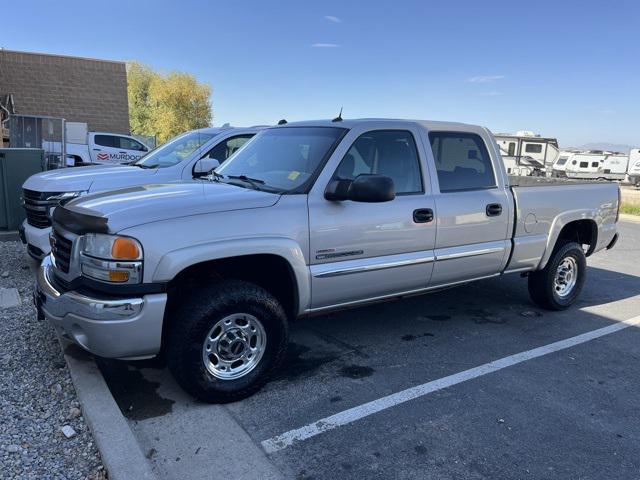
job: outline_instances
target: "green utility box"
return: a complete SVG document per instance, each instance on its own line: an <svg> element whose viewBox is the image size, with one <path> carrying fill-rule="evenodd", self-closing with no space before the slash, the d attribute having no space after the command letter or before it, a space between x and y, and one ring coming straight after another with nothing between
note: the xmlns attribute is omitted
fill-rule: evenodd
<svg viewBox="0 0 640 480"><path fill-rule="evenodd" d="M22 186L28 177L44 170L44 151L40 149L16 148L0 148L0 230L17 230L25 218L25 213L22 203Z"/></svg>

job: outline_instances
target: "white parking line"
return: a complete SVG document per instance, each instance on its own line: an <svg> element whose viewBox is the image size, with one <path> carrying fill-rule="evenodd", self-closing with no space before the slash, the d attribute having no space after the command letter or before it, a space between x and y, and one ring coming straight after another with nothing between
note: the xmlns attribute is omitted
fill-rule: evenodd
<svg viewBox="0 0 640 480"><path fill-rule="evenodd" d="M530 350L511 355L455 374L422 384L381 398L321 419L315 422L260 442L266 453L273 453L286 448L294 443L308 439L326 431L342 426L384 410L428 394L529 360L569 348L630 327L640 325L640 315L630 319L602 328Z"/></svg>

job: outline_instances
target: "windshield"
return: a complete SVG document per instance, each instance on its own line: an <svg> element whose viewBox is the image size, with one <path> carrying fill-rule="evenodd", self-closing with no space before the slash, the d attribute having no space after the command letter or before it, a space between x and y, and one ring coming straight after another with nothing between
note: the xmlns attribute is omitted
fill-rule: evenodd
<svg viewBox="0 0 640 480"><path fill-rule="evenodd" d="M145 168L164 168L174 166L182 161L196 150L215 136L215 133L205 133L197 132L188 132L173 139L150 152L138 161L133 164Z"/></svg>
<svg viewBox="0 0 640 480"><path fill-rule="evenodd" d="M225 182L256 188L265 187L266 189L290 192L304 185L312 177L324 160L333 150L345 131L343 128L323 127L286 127L266 130L255 137L220 167L216 169L217 173L224 175Z"/></svg>

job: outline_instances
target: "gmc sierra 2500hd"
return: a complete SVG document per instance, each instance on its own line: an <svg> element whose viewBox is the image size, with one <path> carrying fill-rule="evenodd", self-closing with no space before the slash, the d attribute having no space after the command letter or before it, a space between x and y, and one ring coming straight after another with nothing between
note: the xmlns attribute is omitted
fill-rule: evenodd
<svg viewBox="0 0 640 480"><path fill-rule="evenodd" d="M129 359L152 357L162 351L178 383L194 396L209 402L233 401L255 392L281 364L287 343L289 321L310 314L419 293L508 273L527 274L532 300L546 309L566 309L577 299L586 277L586 256L615 245L619 202L618 185L606 183L582 183L552 179L508 178L491 133L484 127L453 123L377 119L355 120L297 122L263 130L203 182L142 186L81 197L55 209L53 216L52 253L39 268L35 298L40 311L64 336L99 356Z"/></svg>

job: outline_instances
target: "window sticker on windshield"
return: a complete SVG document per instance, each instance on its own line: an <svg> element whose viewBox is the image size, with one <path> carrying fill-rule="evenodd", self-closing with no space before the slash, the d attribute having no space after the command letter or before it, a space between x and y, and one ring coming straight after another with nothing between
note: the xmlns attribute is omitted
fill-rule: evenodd
<svg viewBox="0 0 640 480"><path fill-rule="evenodd" d="M300 172L296 171L291 171L287 178L292 181L296 180L297 178L300 174Z"/></svg>

